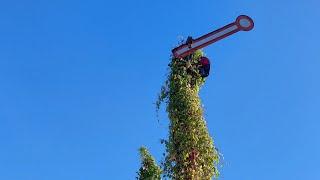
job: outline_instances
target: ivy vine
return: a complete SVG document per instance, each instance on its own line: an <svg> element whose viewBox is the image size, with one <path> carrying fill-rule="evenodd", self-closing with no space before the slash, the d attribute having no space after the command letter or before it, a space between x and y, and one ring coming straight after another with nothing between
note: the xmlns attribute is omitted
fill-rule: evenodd
<svg viewBox="0 0 320 180"><path fill-rule="evenodd" d="M159 110L161 103L165 103L167 107L166 110L170 119L169 130L169 138L165 141L166 151L165 159L163 165L165 176L172 179L185 180L208 180L219 175L217 167L219 160L219 155L209 134L203 114L199 93L200 87L205 83L205 78L201 77L198 71L200 57L203 56L203 52L199 50L190 56L183 59L172 58L170 65L169 63L170 71L168 77L164 85L162 86L160 94L156 103L157 110Z"/></svg>

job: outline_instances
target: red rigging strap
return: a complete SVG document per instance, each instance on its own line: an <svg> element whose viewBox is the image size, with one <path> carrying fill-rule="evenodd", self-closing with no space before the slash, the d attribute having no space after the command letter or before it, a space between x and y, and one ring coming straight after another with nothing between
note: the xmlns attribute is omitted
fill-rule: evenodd
<svg viewBox="0 0 320 180"><path fill-rule="evenodd" d="M254 25L254 23L252 19L248 16L244 15L241 15L236 18L236 21L216 30L200 37L196 39L192 40L191 45L190 43L186 43L180 46L173 49L172 52L174 57L177 58L183 58L199 49L200 49L209 45L216 42L233 34L240 31L249 31L253 29Z"/></svg>

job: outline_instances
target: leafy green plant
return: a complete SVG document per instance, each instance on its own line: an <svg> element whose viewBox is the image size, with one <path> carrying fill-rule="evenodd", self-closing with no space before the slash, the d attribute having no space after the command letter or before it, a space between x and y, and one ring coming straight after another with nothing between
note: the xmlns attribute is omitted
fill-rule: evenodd
<svg viewBox="0 0 320 180"><path fill-rule="evenodd" d="M137 179L142 180L160 180L162 171L160 167L156 165L154 158L153 158L145 147L142 147L138 150L140 151L141 165L141 166L139 170Z"/></svg>
<svg viewBox="0 0 320 180"><path fill-rule="evenodd" d="M209 180L213 177L218 177L219 173L217 167L219 160L219 155L209 134L203 114L203 109L199 95L200 87L204 84L205 79L201 77L198 71L200 58L203 54L203 52L199 50L189 56L183 59L172 58L169 65L170 69L167 79L164 85L162 86L160 94L156 103L156 109L159 110L161 103L165 103L169 119L169 136L167 140L162 140L166 148L165 157L162 163L163 173L163 177L178 180Z"/></svg>

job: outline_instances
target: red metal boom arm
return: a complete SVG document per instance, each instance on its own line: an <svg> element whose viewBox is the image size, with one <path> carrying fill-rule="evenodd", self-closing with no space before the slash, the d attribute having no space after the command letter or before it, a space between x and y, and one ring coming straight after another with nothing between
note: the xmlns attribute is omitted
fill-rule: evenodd
<svg viewBox="0 0 320 180"><path fill-rule="evenodd" d="M191 43L189 42L188 44L186 43L180 46L173 49L172 52L174 57L179 58L183 58L197 50L207 46L233 34L240 31L249 31L254 28L254 23L252 19L248 16L244 15L241 15L237 17L236 21L216 30L200 37L194 40L193 39Z"/></svg>

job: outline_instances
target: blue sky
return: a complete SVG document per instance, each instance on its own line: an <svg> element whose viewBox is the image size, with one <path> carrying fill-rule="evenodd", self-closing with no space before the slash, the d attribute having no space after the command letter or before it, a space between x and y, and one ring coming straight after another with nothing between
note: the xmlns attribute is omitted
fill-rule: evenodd
<svg viewBox="0 0 320 180"><path fill-rule="evenodd" d="M175 0L150 1L144 0L131 1L127 0L109 1L96 0L44 1L37 0L24 1L13 0L0 2L0 180L79 180L134 179L139 165L139 158L137 150L141 144L147 146L159 162L163 149L158 140L167 136L167 116L162 110L159 124L156 117L154 103L166 75L171 49L177 44L179 37L191 35L197 37L231 22L240 14L250 15L255 21L255 29L249 32L241 32L204 49L206 53L213 63L213 72L202 89L201 95L205 108L205 114L210 133L224 157L221 170L221 180L311 180L320 179L319 171L320 151L320 110L320 70L319 2L315 0L300 1L276 0L249 1Z"/></svg>

